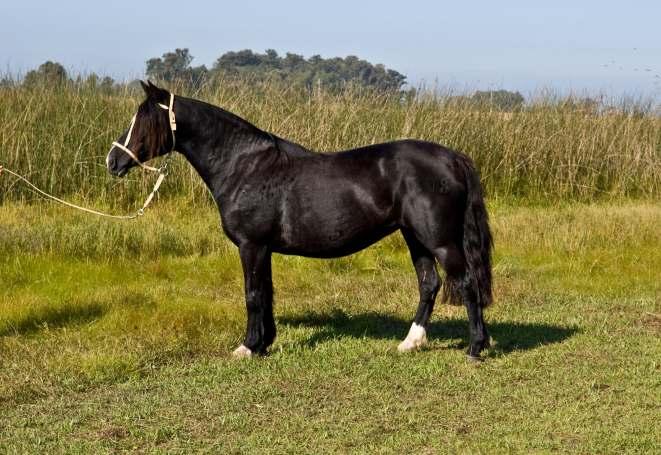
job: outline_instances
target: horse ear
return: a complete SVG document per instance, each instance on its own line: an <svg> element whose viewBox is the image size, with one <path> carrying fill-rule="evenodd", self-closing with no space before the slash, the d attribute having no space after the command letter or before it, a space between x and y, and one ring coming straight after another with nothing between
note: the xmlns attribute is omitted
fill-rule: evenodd
<svg viewBox="0 0 661 455"><path fill-rule="evenodd" d="M143 81L141 80L139 81L142 88L146 95L149 97L150 93L150 85L147 84ZM149 84L151 84L150 81Z"/></svg>
<svg viewBox="0 0 661 455"><path fill-rule="evenodd" d="M167 90L162 89L158 87L149 80L148 80L146 85L141 81L144 90L148 98L153 101L161 103L167 102L170 94Z"/></svg>

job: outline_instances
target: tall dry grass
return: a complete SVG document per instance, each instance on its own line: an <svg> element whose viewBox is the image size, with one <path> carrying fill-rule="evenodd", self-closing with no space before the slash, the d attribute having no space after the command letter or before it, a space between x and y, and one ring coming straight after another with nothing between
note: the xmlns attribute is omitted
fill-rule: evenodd
<svg viewBox="0 0 661 455"><path fill-rule="evenodd" d="M191 93L181 89L175 92L197 97L230 110L262 128L316 150L331 151L402 138L415 138L435 141L468 154L476 161L490 195L503 198L520 197L541 200L635 197L654 198L661 194L661 119L658 115L619 110L600 111L586 110L562 99L540 99L515 112L500 112L488 106L479 107L448 97L419 96L416 100L402 101L394 96L353 89L337 94L318 91L312 93L280 86L237 81L228 81ZM45 190L77 200L126 206L136 203L151 185L150 177L137 172L121 182L106 175L104 159L110 144L126 127L142 96L128 89L110 94L82 87L38 88L6 87L0 90L0 164L25 175ZM196 202L209 200L200 180L180 157L162 192L187 196ZM37 197L4 175L0 180L0 200L29 200Z"/></svg>

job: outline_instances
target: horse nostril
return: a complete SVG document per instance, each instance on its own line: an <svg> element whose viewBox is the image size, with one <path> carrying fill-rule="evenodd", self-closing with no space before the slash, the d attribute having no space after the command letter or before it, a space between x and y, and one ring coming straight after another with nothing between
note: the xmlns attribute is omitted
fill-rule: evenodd
<svg viewBox="0 0 661 455"><path fill-rule="evenodd" d="M114 156L109 159L109 167L111 170L115 170L117 165L117 160Z"/></svg>

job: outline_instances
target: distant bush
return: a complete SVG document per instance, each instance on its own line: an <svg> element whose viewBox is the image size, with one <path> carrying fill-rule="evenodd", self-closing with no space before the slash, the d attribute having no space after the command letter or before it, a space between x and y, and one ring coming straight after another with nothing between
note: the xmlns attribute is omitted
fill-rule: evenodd
<svg viewBox="0 0 661 455"><path fill-rule="evenodd" d="M29 71L25 76L23 83L30 88L38 85L51 86L57 86L65 84L68 80L67 71L60 63L49 61L47 61L38 67L38 69Z"/></svg>
<svg viewBox="0 0 661 455"><path fill-rule="evenodd" d="M475 103L496 108L505 111L512 111L521 108L525 101L524 97L518 92L513 92L505 90L498 90L494 91L477 91L471 96L471 100Z"/></svg>

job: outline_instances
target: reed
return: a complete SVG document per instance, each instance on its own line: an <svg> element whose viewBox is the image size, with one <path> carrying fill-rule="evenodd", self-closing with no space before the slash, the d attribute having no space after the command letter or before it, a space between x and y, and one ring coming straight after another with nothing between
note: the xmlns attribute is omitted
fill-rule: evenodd
<svg viewBox="0 0 661 455"><path fill-rule="evenodd" d="M448 95L422 95L409 99L352 88L336 94L318 90L310 92L274 84L229 80L193 91L180 87L174 89L176 93L193 96L221 106L278 135L298 142L314 150L331 151L402 138L415 138L433 141L467 153L477 162L489 195L496 198L522 198L536 200L589 200L597 198L657 198L661 193L661 118L656 113L628 108L590 109L566 99L542 97L513 112L498 111L487 105L479 106ZM140 196L149 191L152 177L134 171L127 179L115 180L106 173L104 160L110 145L126 127L143 96L140 92L126 88L107 92L72 85L53 88L0 87L0 164L21 173L46 190L75 200L126 208L139 203ZM182 158L175 159L173 173L161 192L187 197L193 203L205 203L210 200L198 177ZM38 197L6 176L0 179L0 201L30 201Z"/></svg>

